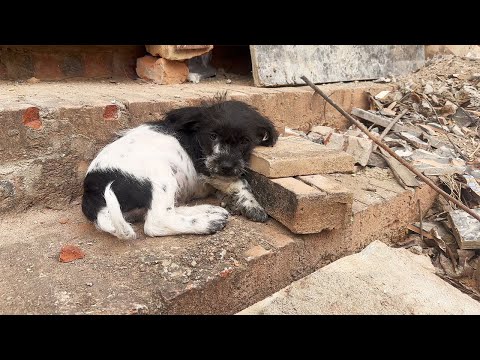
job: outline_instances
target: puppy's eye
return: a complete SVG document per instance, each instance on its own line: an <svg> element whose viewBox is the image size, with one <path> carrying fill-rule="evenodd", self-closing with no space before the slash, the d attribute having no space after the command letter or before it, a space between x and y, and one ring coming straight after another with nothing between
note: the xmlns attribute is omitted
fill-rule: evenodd
<svg viewBox="0 0 480 360"><path fill-rule="evenodd" d="M210 135L209 135L211 140L216 140L218 136L216 133L210 133Z"/></svg>

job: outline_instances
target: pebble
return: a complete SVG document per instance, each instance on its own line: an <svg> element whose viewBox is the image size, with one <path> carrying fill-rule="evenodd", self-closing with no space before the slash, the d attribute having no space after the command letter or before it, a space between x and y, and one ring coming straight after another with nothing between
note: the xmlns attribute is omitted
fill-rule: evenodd
<svg viewBox="0 0 480 360"><path fill-rule="evenodd" d="M88 282L87 281L86 286L91 287L93 286L93 283L92 282Z"/></svg>
<svg viewBox="0 0 480 360"><path fill-rule="evenodd" d="M226 82L227 84L231 84L232 82L232 80L231 79L227 79Z"/></svg>

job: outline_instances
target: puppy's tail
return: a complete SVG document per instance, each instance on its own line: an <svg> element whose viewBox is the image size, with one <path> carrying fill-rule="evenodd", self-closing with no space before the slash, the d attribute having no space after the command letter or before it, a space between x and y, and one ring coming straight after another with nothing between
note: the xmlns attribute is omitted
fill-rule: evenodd
<svg viewBox="0 0 480 360"><path fill-rule="evenodd" d="M125 220L121 211L120 205L116 196L111 188L112 182L111 182L105 187L104 197L106 202L106 206L110 215L110 219L115 230L114 235L120 238L125 239L135 239L136 235L133 229L129 223Z"/></svg>

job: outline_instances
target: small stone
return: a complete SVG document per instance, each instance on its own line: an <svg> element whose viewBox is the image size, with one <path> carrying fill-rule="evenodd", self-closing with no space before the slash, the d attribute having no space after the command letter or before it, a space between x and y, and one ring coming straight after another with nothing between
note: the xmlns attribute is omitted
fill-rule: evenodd
<svg viewBox="0 0 480 360"><path fill-rule="evenodd" d="M219 273L219 274L222 278L226 278L227 277L233 272L233 268L229 267L226 268Z"/></svg>
<svg viewBox="0 0 480 360"><path fill-rule="evenodd" d="M223 259L226 254L227 251L224 249L220 252L220 259Z"/></svg>
<svg viewBox="0 0 480 360"><path fill-rule="evenodd" d="M226 82L227 84L231 84L232 82L232 80L231 79L227 79Z"/></svg>
<svg viewBox="0 0 480 360"><path fill-rule="evenodd" d="M67 218L61 218L60 220L59 218L59 223L61 224L65 224L70 220Z"/></svg>
<svg viewBox="0 0 480 360"><path fill-rule="evenodd" d="M197 263L194 259L191 263L191 266L194 267L198 264Z"/></svg>
<svg viewBox="0 0 480 360"><path fill-rule="evenodd" d="M91 287L93 286L93 283L92 282L88 282L87 281L86 286Z"/></svg>
<svg viewBox="0 0 480 360"><path fill-rule="evenodd" d="M435 91L434 90L431 84L429 83L427 83L424 88L424 94L429 95L427 94L431 94Z"/></svg>
<svg viewBox="0 0 480 360"><path fill-rule="evenodd" d="M451 130L455 135L463 137L464 135L464 134L460 128L456 125L454 125L451 129Z"/></svg>
<svg viewBox="0 0 480 360"><path fill-rule="evenodd" d="M41 80L35 77L32 77L27 80L25 81L30 84L35 84L40 82Z"/></svg>

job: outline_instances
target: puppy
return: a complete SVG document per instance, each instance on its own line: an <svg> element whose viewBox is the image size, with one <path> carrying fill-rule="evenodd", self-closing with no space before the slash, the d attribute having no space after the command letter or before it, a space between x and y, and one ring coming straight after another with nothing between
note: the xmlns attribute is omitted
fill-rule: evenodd
<svg viewBox="0 0 480 360"><path fill-rule="evenodd" d="M254 146L272 146L277 142L278 134L271 121L250 106L242 102L221 100L213 103L181 108L168 112L162 121L146 123L123 133L119 138L102 149L89 166L84 182L82 209L86 217L99 229L122 239L134 239L136 235L129 222L144 219L144 233L151 237L182 234L212 234L224 228L230 213L222 207L210 205L184 206L186 201L204 197L218 190L227 198L226 207L233 213L239 213L254 221L265 222L269 217L253 196L249 185L242 175L246 170Z"/></svg>

